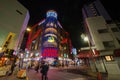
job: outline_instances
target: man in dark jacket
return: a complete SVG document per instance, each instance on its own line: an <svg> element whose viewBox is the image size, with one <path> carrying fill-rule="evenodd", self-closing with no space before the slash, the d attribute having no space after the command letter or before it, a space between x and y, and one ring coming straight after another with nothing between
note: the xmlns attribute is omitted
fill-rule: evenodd
<svg viewBox="0 0 120 80"><path fill-rule="evenodd" d="M49 69L49 65L48 64L44 62L43 64L42 62L40 69L41 67L42 79L43 80L44 80L45 77L45 80L48 80L47 75L47 73Z"/></svg>

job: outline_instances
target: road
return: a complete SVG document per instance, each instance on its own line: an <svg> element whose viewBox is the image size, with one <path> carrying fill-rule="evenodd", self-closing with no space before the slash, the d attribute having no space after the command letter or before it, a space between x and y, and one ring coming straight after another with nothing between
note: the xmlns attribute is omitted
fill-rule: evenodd
<svg viewBox="0 0 120 80"><path fill-rule="evenodd" d="M97 80L96 77L86 75L82 73L82 72L85 70L81 68L83 67L79 68L82 69L81 72L79 70L76 70L74 69L73 68L76 68L74 67L70 67L69 69L70 71L66 70L66 68L56 68L50 67L49 71L48 72L48 80ZM0 77L0 80L41 80L41 73L40 72L38 73L33 69L30 70L26 72L27 74L27 79L21 79L17 78L17 76L13 74L14 75L4 77ZM71 71L71 68L72 69L74 70ZM76 71L77 71L77 75L76 72ZM106 80L105 78L104 80Z"/></svg>
<svg viewBox="0 0 120 80"><path fill-rule="evenodd" d="M96 75L96 73L88 72L85 71L89 69L88 68L82 67L77 67L79 68L73 67L69 67L69 69L67 68L68 69L64 68L56 68L50 67L49 71L48 72L48 80L97 80ZM23 79L16 78L18 77L14 74L9 76L0 77L0 80L41 80L41 73L40 72L38 73L33 69L32 69L28 72L27 70L26 74L27 72L27 78ZM120 75L107 75L109 76L104 75L103 77L102 75L102 80L120 80Z"/></svg>
<svg viewBox="0 0 120 80"><path fill-rule="evenodd" d="M65 71L59 71L59 69L55 68L57 69L53 68L49 70L48 73L48 80L97 80L95 78L82 75L79 74L69 73ZM32 70L31 70L28 72L27 73L29 80L41 80L41 73L37 73L36 71Z"/></svg>

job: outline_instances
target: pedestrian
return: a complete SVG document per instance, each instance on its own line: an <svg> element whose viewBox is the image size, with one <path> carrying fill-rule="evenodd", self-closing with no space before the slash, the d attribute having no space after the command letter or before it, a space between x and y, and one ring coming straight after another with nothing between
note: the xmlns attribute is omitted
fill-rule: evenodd
<svg viewBox="0 0 120 80"><path fill-rule="evenodd" d="M27 70L29 71L31 68L31 61L28 61L28 65Z"/></svg>
<svg viewBox="0 0 120 80"><path fill-rule="evenodd" d="M11 67L11 71L9 75L11 75L13 73L14 69L16 66L15 62L16 64L16 58L14 58L14 60L12 62Z"/></svg>
<svg viewBox="0 0 120 80"><path fill-rule="evenodd" d="M49 69L49 66L47 62L45 63L46 62L42 62L41 67L40 65L41 71L40 71L42 75L42 80L48 80L47 74Z"/></svg>
<svg viewBox="0 0 120 80"><path fill-rule="evenodd" d="M38 74L39 67L39 63L37 62L35 69Z"/></svg>

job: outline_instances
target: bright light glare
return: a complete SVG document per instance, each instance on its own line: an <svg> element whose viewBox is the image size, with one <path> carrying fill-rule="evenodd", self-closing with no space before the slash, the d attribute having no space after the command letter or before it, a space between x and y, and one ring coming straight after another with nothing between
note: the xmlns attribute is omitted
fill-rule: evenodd
<svg viewBox="0 0 120 80"><path fill-rule="evenodd" d="M88 41L88 37L84 37L84 41Z"/></svg>
<svg viewBox="0 0 120 80"><path fill-rule="evenodd" d="M2 47L0 47L0 50L2 50Z"/></svg>
<svg viewBox="0 0 120 80"><path fill-rule="evenodd" d="M28 31L31 31L31 29L29 28L25 29Z"/></svg>

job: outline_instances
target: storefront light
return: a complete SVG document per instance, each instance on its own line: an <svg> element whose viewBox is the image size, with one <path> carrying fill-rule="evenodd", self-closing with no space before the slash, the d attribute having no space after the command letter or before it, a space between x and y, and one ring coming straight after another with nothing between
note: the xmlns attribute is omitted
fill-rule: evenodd
<svg viewBox="0 0 120 80"><path fill-rule="evenodd" d="M0 47L0 52L2 52L2 47Z"/></svg>
<svg viewBox="0 0 120 80"><path fill-rule="evenodd" d="M31 53L30 56L31 58L33 55L33 53Z"/></svg>
<svg viewBox="0 0 120 80"><path fill-rule="evenodd" d="M36 53L35 56L39 56L39 53Z"/></svg>
<svg viewBox="0 0 120 80"><path fill-rule="evenodd" d="M113 61L113 59L114 61L113 56L105 56L106 61Z"/></svg>
<svg viewBox="0 0 120 80"><path fill-rule="evenodd" d="M29 51L25 52L28 53L29 53Z"/></svg>
<svg viewBox="0 0 120 80"><path fill-rule="evenodd" d="M58 60L62 60L61 56L60 58L59 56Z"/></svg>
<svg viewBox="0 0 120 80"><path fill-rule="evenodd" d="M0 50L2 50L2 47L0 47Z"/></svg>

